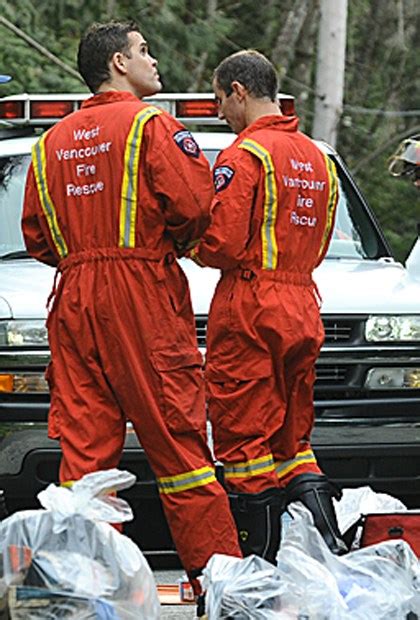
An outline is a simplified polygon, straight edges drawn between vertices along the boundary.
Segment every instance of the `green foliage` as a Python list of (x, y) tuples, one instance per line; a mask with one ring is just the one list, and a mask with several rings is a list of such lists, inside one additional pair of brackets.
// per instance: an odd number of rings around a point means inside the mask
[[(189, 91), (210, 91), (213, 69), (226, 55), (243, 48), (258, 48), (273, 61), (281, 77), (281, 89), (295, 96), (302, 129), (310, 133), (314, 108), (317, 28), (319, 21), (319, 0), (266, 0), (260, 3), (253, 0), (102, 0), (0, 0), (0, 14), (75, 71), (78, 39), (91, 22), (113, 19), (138, 21), (153, 53), (157, 57), (166, 92)], [(347, 42), (344, 107), (340, 128), (338, 146), (382, 225), (397, 257), (402, 261), (411, 247), (415, 232), (419, 194), (408, 181), (392, 178), (387, 171), (387, 160), (401, 139), (415, 131), (420, 133), (419, 106), (418, 42), (420, 38), (420, 5), (418, 0), (351, 0), (348, 4)], [(78, 92), (87, 90), (78, 78), (56, 64), (0, 23), (0, 72), (13, 74), (13, 82), (0, 86), (2, 95), (24, 92)], [(399, 112), (417, 109), (417, 115), (388, 115), (389, 111)]]
[[(345, 110), (340, 132), (338, 148), (342, 153), (379, 219), (398, 259), (403, 261), (411, 247), (416, 232), (415, 224), (418, 219), (419, 193), (408, 180), (396, 179), (387, 173), (388, 160), (402, 138), (420, 130), (419, 121), (419, 100), (418, 55), (416, 51), (420, 33), (420, 4), (411, 0), (385, 3), (379, 0), (357, 0), (349, 3), (345, 101)], [(356, 107), (378, 110), (373, 114), (356, 112)], [(417, 116), (404, 115), (404, 111), (417, 110)]]
[(355, 176), (358, 183), (369, 200), (371, 206), (375, 212), (397, 259), (403, 262), (412, 246), (416, 236), (416, 223), (420, 222), (419, 199), (419, 191), (407, 179), (395, 178), (386, 173), (388, 155), (392, 153), (388, 153), (378, 158), (374, 165), (369, 165), (359, 171)]

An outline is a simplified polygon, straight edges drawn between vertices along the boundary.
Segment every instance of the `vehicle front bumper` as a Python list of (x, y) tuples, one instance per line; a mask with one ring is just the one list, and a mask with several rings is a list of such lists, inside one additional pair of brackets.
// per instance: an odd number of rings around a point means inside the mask
[[(412, 422), (403, 424), (354, 424), (317, 422), (313, 434), (313, 447), (321, 467), (331, 480), (343, 488), (369, 486), (375, 491), (387, 493), (400, 499), (410, 508), (420, 507), (420, 424)], [(61, 454), (58, 442), (48, 439), (46, 423), (0, 424), (0, 488), (4, 489), (10, 512), (39, 507), (36, 495), (50, 483), (57, 483), (59, 465)], [(154, 475), (149, 465), (145, 454), (132, 430), (128, 428), (125, 445), (120, 467), (134, 473), (137, 478), (136, 485), (120, 494), (130, 503), (134, 513), (134, 520), (125, 526), (125, 531), (140, 547), (154, 567), (167, 566), (177, 566), (179, 562), (163, 512)], [(218, 473), (222, 475), (222, 468), (218, 465)]]

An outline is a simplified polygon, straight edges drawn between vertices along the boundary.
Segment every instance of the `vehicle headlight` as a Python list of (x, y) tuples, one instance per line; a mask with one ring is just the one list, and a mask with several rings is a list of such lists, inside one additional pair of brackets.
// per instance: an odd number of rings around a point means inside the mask
[(370, 369), (366, 376), (365, 387), (368, 389), (380, 390), (391, 389), (420, 389), (420, 368), (412, 367), (379, 367)]
[(22, 320), (0, 321), (0, 346), (48, 346), (48, 340), (47, 331), (44, 320), (31, 320)]
[(47, 382), (43, 373), (36, 373), (27, 372), (23, 373), (14, 373), (12, 374), (0, 373), (0, 393), (17, 394), (22, 393), (47, 394), (49, 390)]
[(420, 341), (420, 315), (408, 315), (392, 316), (383, 315), (381, 316), (370, 316), (366, 322), (365, 331), (365, 336), (367, 341)]

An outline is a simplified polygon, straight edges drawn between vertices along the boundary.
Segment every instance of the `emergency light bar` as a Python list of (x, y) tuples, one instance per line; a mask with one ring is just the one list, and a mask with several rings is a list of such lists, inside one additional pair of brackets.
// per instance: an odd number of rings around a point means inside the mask
[[(0, 123), (3, 121), (9, 125), (20, 126), (34, 126), (43, 127), (54, 124), (67, 115), (79, 109), (84, 101), (92, 95), (87, 93), (85, 94), (25, 94), (9, 96), (0, 99)], [(213, 94), (169, 93), (171, 94), (158, 94), (152, 97), (145, 97), (144, 101), (166, 110), (184, 124), (213, 125), (226, 125), (225, 121), (218, 120), (218, 107)], [(278, 98), (283, 114), (288, 115), (295, 115), (294, 96), (279, 93)]]

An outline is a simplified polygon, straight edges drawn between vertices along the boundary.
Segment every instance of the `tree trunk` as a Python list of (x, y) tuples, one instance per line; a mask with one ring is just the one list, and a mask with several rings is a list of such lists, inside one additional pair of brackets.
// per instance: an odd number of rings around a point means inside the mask
[[(192, 81), (188, 89), (188, 92), (200, 92), (203, 80), (203, 76), (205, 72), (208, 55), (208, 51), (203, 51), (200, 56), (196, 65), (193, 71), (192, 77)], [(213, 23), (216, 15), (218, 0), (207, 0), (207, 19), (209, 24)]]
[(296, 46), (299, 36), (308, 12), (310, 3), (309, 0), (301, 0), (301, 2), (295, 4), (294, 8), (290, 10), (275, 43), (271, 57), (272, 62), (277, 66), (281, 65), (281, 71), (284, 75), (288, 71), (290, 64), (295, 56)]
[(321, 0), (321, 16), (319, 29), (318, 44), (316, 87), (315, 114), (312, 133), (314, 138), (323, 139), (333, 146), (336, 146), (338, 124), (341, 117), (343, 100), (346, 39), (347, 9), (347, 0)]

